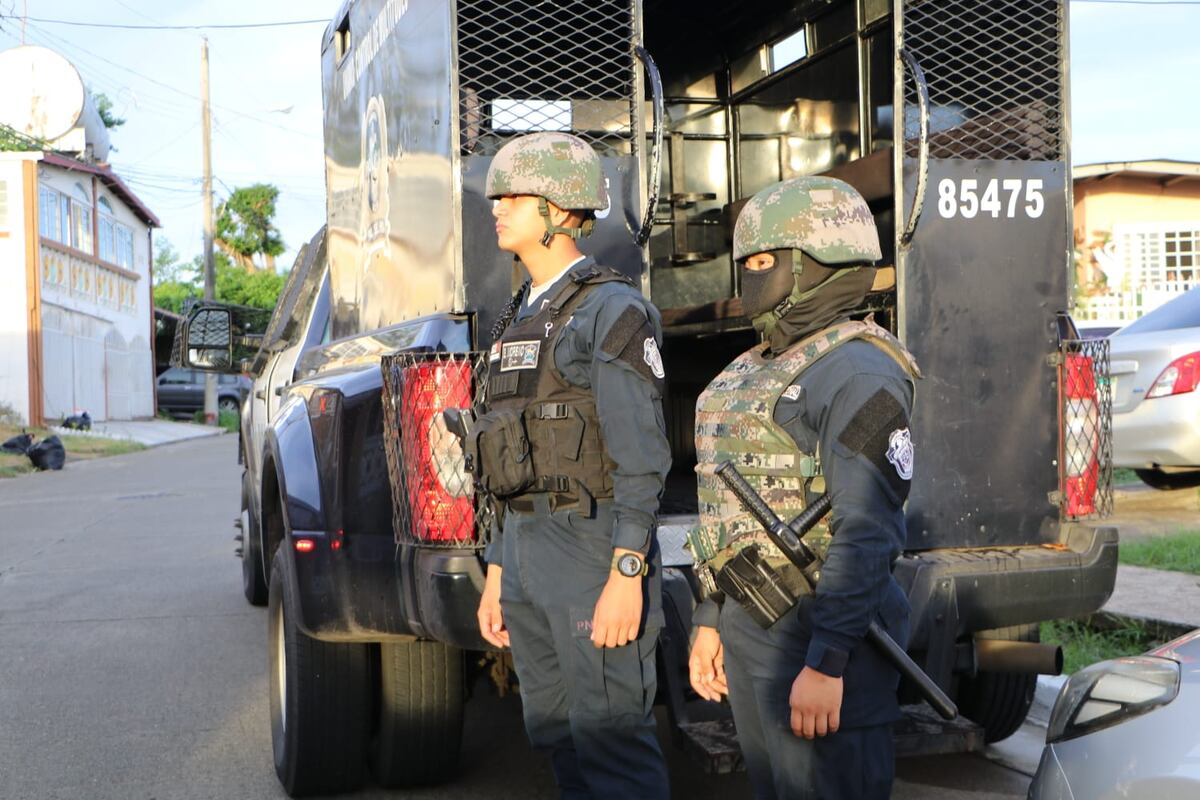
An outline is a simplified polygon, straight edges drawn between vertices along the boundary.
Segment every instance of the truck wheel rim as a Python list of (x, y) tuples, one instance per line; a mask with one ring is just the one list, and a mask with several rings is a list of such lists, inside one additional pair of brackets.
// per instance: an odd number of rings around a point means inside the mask
[(275, 660), (278, 691), (278, 700), (280, 712), (280, 730), (286, 730), (287, 705), (287, 679), (285, 639), (283, 611), (282, 606), (278, 612), (279, 621), (276, 627), (277, 633), (274, 644), (277, 651), (277, 656)]

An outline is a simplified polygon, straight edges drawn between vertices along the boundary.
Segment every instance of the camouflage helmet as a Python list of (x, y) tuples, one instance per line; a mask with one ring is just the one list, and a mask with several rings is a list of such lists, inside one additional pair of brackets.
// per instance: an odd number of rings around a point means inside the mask
[(800, 250), (826, 266), (851, 265), (877, 262), (881, 257), (879, 239), (871, 212), (862, 196), (845, 181), (821, 176), (806, 176), (774, 184), (754, 195), (739, 214), (734, 230), (733, 255), (737, 262), (757, 253), (785, 249)]
[(545, 198), (563, 210), (580, 211), (599, 211), (608, 207), (609, 201), (599, 158), (593, 149), (581, 139), (570, 134), (555, 132), (540, 132), (523, 136), (506, 143), (494, 157), (486, 178), (485, 194), (490, 200), (505, 195), (531, 195)]

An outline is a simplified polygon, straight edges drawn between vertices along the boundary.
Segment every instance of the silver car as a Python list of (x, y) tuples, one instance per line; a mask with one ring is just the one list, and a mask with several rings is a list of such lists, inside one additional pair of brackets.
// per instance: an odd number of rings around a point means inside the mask
[(1157, 488), (1179, 488), (1200, 484), (1200, 356), (1200, 288), (1196, 288), (1174, 299), (1111, 335), (1111, 372), (1113, 384), (1113, 466), (1133, 468), (1144, 482)]
[(1194, 800), (1200, 796), (1200, 679), (1200, 629), (1143, 655), (1100, 662), (1074, 673), (1060, 691), (1047, 728), (1047, 742), (1027, 797), (1031, 800), (1103, 800), (1114, 797), (1132, 800)]

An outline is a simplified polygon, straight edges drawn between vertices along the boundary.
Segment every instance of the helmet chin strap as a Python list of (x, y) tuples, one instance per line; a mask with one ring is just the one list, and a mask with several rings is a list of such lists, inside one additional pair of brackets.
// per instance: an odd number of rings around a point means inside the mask
[(765, 337), (769, 338), (780, 320), (795, 306), (811, 298), (828, 286), (838, 280), (861, 269), (861, 266), (838, 269), (822, 282), (807, 289), (801, 290), (799, 278), (803, 272), (803, 258), (802, 251), (792, 250), (793, 262), (792, 271), (796, 279), (791, 293), (773, 309), (758, 315), (751, 320), (753, 327)]
[(555, 234), (563, 234), (575, 241), (591, 235), (596, 221), (592, 218), (585, 219), (580, 227), (567, 227), (555, 225), (551, 219), (548, 200), (539, 196), (538, 201), (539, 212), (543, 219), (546, 230), (540, 241), (544, 247), (549, 248)]

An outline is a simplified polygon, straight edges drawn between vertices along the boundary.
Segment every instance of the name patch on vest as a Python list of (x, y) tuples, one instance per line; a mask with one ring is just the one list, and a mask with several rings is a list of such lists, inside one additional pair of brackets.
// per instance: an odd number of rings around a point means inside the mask
[(541, 343), (541, 340), (529, 340), (508, 342), (502, 343), (500, 372), (527, 369), (537, 369)]

